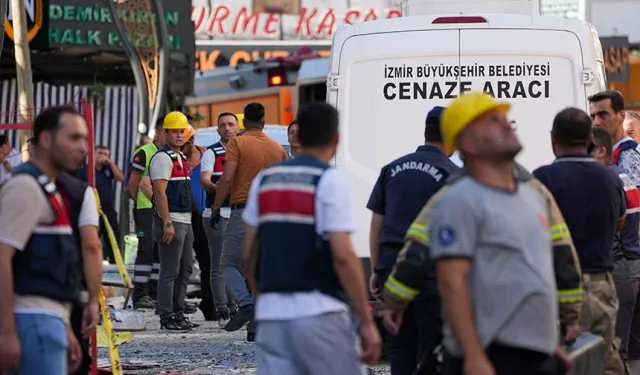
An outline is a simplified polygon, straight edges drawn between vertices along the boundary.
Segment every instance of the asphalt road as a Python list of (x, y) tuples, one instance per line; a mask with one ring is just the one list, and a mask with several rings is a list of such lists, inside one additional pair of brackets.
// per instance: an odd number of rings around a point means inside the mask
[[(144, 331), (133, 333), (133, 338), (130, 342), (120, 346), (119, 351), (125, 374), (155, 374), (207, 375), (252, 374), (256, 373), (255, 352), (254, 344), (246, 342), (246, 329), (231, 333), (217, 327), (217, 322), (206, 322), (199, 311), (190, 317), (191, 321), (202, 325), (189, 333), (168, 333), (159, 329), (159, 318), (151, 312), (145, 312), (145, 319), (148, 328)], [(370, 374), (381, 375), (386, 375), (390, 374), (386, 363), (370, 367)], [(99, 348), (99, 365), (109, 366), (108, 349)]]

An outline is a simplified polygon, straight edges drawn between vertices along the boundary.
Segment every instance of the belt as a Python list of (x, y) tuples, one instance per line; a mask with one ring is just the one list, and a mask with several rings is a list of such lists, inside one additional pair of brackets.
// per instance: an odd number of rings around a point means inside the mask
[(246, 205), (246, 203), (234, 203), (236, 204), (231, 204), (230, 207), (231, 210), (244, 209)]
[(611, 277), (611, 273), (609, 272), (600, 272), (596, 273), (583, 273), (583, 279), (585, 282), (594, 281), (608, 281), (612, 279)]

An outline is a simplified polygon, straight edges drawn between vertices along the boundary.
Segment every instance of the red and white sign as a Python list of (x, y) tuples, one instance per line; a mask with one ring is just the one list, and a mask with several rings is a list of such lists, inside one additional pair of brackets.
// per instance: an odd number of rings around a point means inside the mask
[(251, 10), (251, 4), (245, 0), (231, 0), (223, 5), (206, 4), (207, 0), (193, 0), (192, 13), (192, 19), (195, 24), (196, 39), (239, 40), (289, 40), (312, 39), (330, 39), (338, 27), (347, 24), (352, 24), (385, 18), (393, 18), (402, 16), (400, 10), (381, 7), (347, 8), (343, 5), (329, 7), (324, 4), (338, 2), (334, 0), (326, 1), (316, 1), (302, 0), (300, 11), (299, 15), (256, 13)]

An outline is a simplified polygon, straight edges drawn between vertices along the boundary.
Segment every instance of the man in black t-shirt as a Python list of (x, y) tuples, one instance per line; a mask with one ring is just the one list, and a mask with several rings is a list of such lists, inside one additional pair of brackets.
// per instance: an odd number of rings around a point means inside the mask
[(623, 363), (615, 345), (616, 340), (615, 325), (618, 308), (618, 301), (612, 273), (613, 269), (613, 245), (614, 235), (622, 229), (626, 214), (626, 200), (623, 185), (619, 177), (612, 169), (600, 164), (588, 152), (592, 137), (591, 132), (591, 120), (585, 112), (576, 108), (568, 108), (558, 113), (554, 120), (552, 130), (552, 145), (557, 158), (551, 165), (541, 167), (533, 172), (534, 176), (544, 184), (553, 195), (565, 219), (575, 245), (583, 272), (583, 288), (585, 292), (580, 322), (582, 328), (602, 336), (605, 342), (605, 375), (618, 375), (624, 373)]

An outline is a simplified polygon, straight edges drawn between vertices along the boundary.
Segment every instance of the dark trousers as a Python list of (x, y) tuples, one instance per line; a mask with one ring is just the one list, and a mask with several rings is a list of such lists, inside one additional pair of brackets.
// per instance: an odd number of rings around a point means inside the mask
[(134, 287), (133, 300), (135, 301), (143, 296), (147, 295), (155, 299), (157, 291), (157, 273), (155, 278), (152, 277), (153, 264), (159, 264), (159, 255), (157, 245), (153, 239), (153, 210), (150, 208), (136, 210), (136, 224), (138, 239), (138, 247), (134, 269)]
[[(548, 361), (555, 361), (552, 363), (560, 363), (553, 358), (545, 354), (524, 349), (516, 348), (493, 344), (488, 347), (486, 351), (487, 356), (494, 368), (496, 375), (555, 375), (561, 373)], [(464, 363), (463, 359), (445, 355), (443, 370), (443, 375), (464, 375)]]
[(620, 354), (623, 360), (636, 360), (640, 359), (640, 280), (636, 279), (629, 279), (625, 280), (620, 280), (615, 282), (619, 303), (619, 307), (616, 326), (616, 336), (620, 338), (621, 342), (620, 349)]
[(212, 311), (215, 309), (213, 299), (213, 295), (211, 287), (211, 263), (208, 242), (202, 221), (202, 217), (200, 213), (194, 212), (192, 215), (192, 226), (194, 234), (194, 247), (196, 259), (198, 262), (200, 269), (201, 301), (199, 306), (202, 311), (207, 310)]
[[(392, 335), (385, 330), (383, 333), (387, 344), (388, 354), (392, 375), (411, 375), (415, 373), (421, 360), (430, 355), (442, 339), (442, 322), (440, 302), (437, 289), (436, 279), (430, 279), (428, 284), (412, 303), (408, 305), (404, 312), (402, 325), (397, 335)], [(376, 269), (381, 290), (392, 269), (397, 252), (386, 254), (382, 252), (380, 256), (379, 265)], [(386, 265), (384, 258), (393, 259), (393, 264), (390, 260)]]
[[(102, 209), (108, 220), (110, 226), (113, 231), (115, 238), (120, 247), (122, 242), (120, 228), (118, 221), (117, 214), (114, 207), (111, 205), (104, 205)], [(100, 225), (100, 233), (105, 244), (103, 252), (103, 259), (107, 259), (111, 263), (115, 263), (114, 250), (111, 245), (111, 241), (109, 239), (104, 221), (104, 220), (101, 216)]]
[(89, 350), (90, 346), (89, 339), (84, 339), (81, 334), (82, 322), (82, 318), (84, 307), (80, 305), (74, 305), (72, 307), (70, 319), (70, 324), (75, 336), (79, 343), (82, 349), (81, 353), (82, 357), (82, 361), (77, 371), (76, 371), (70, 375), (88, 375), (91, 364), (91, 359)]

